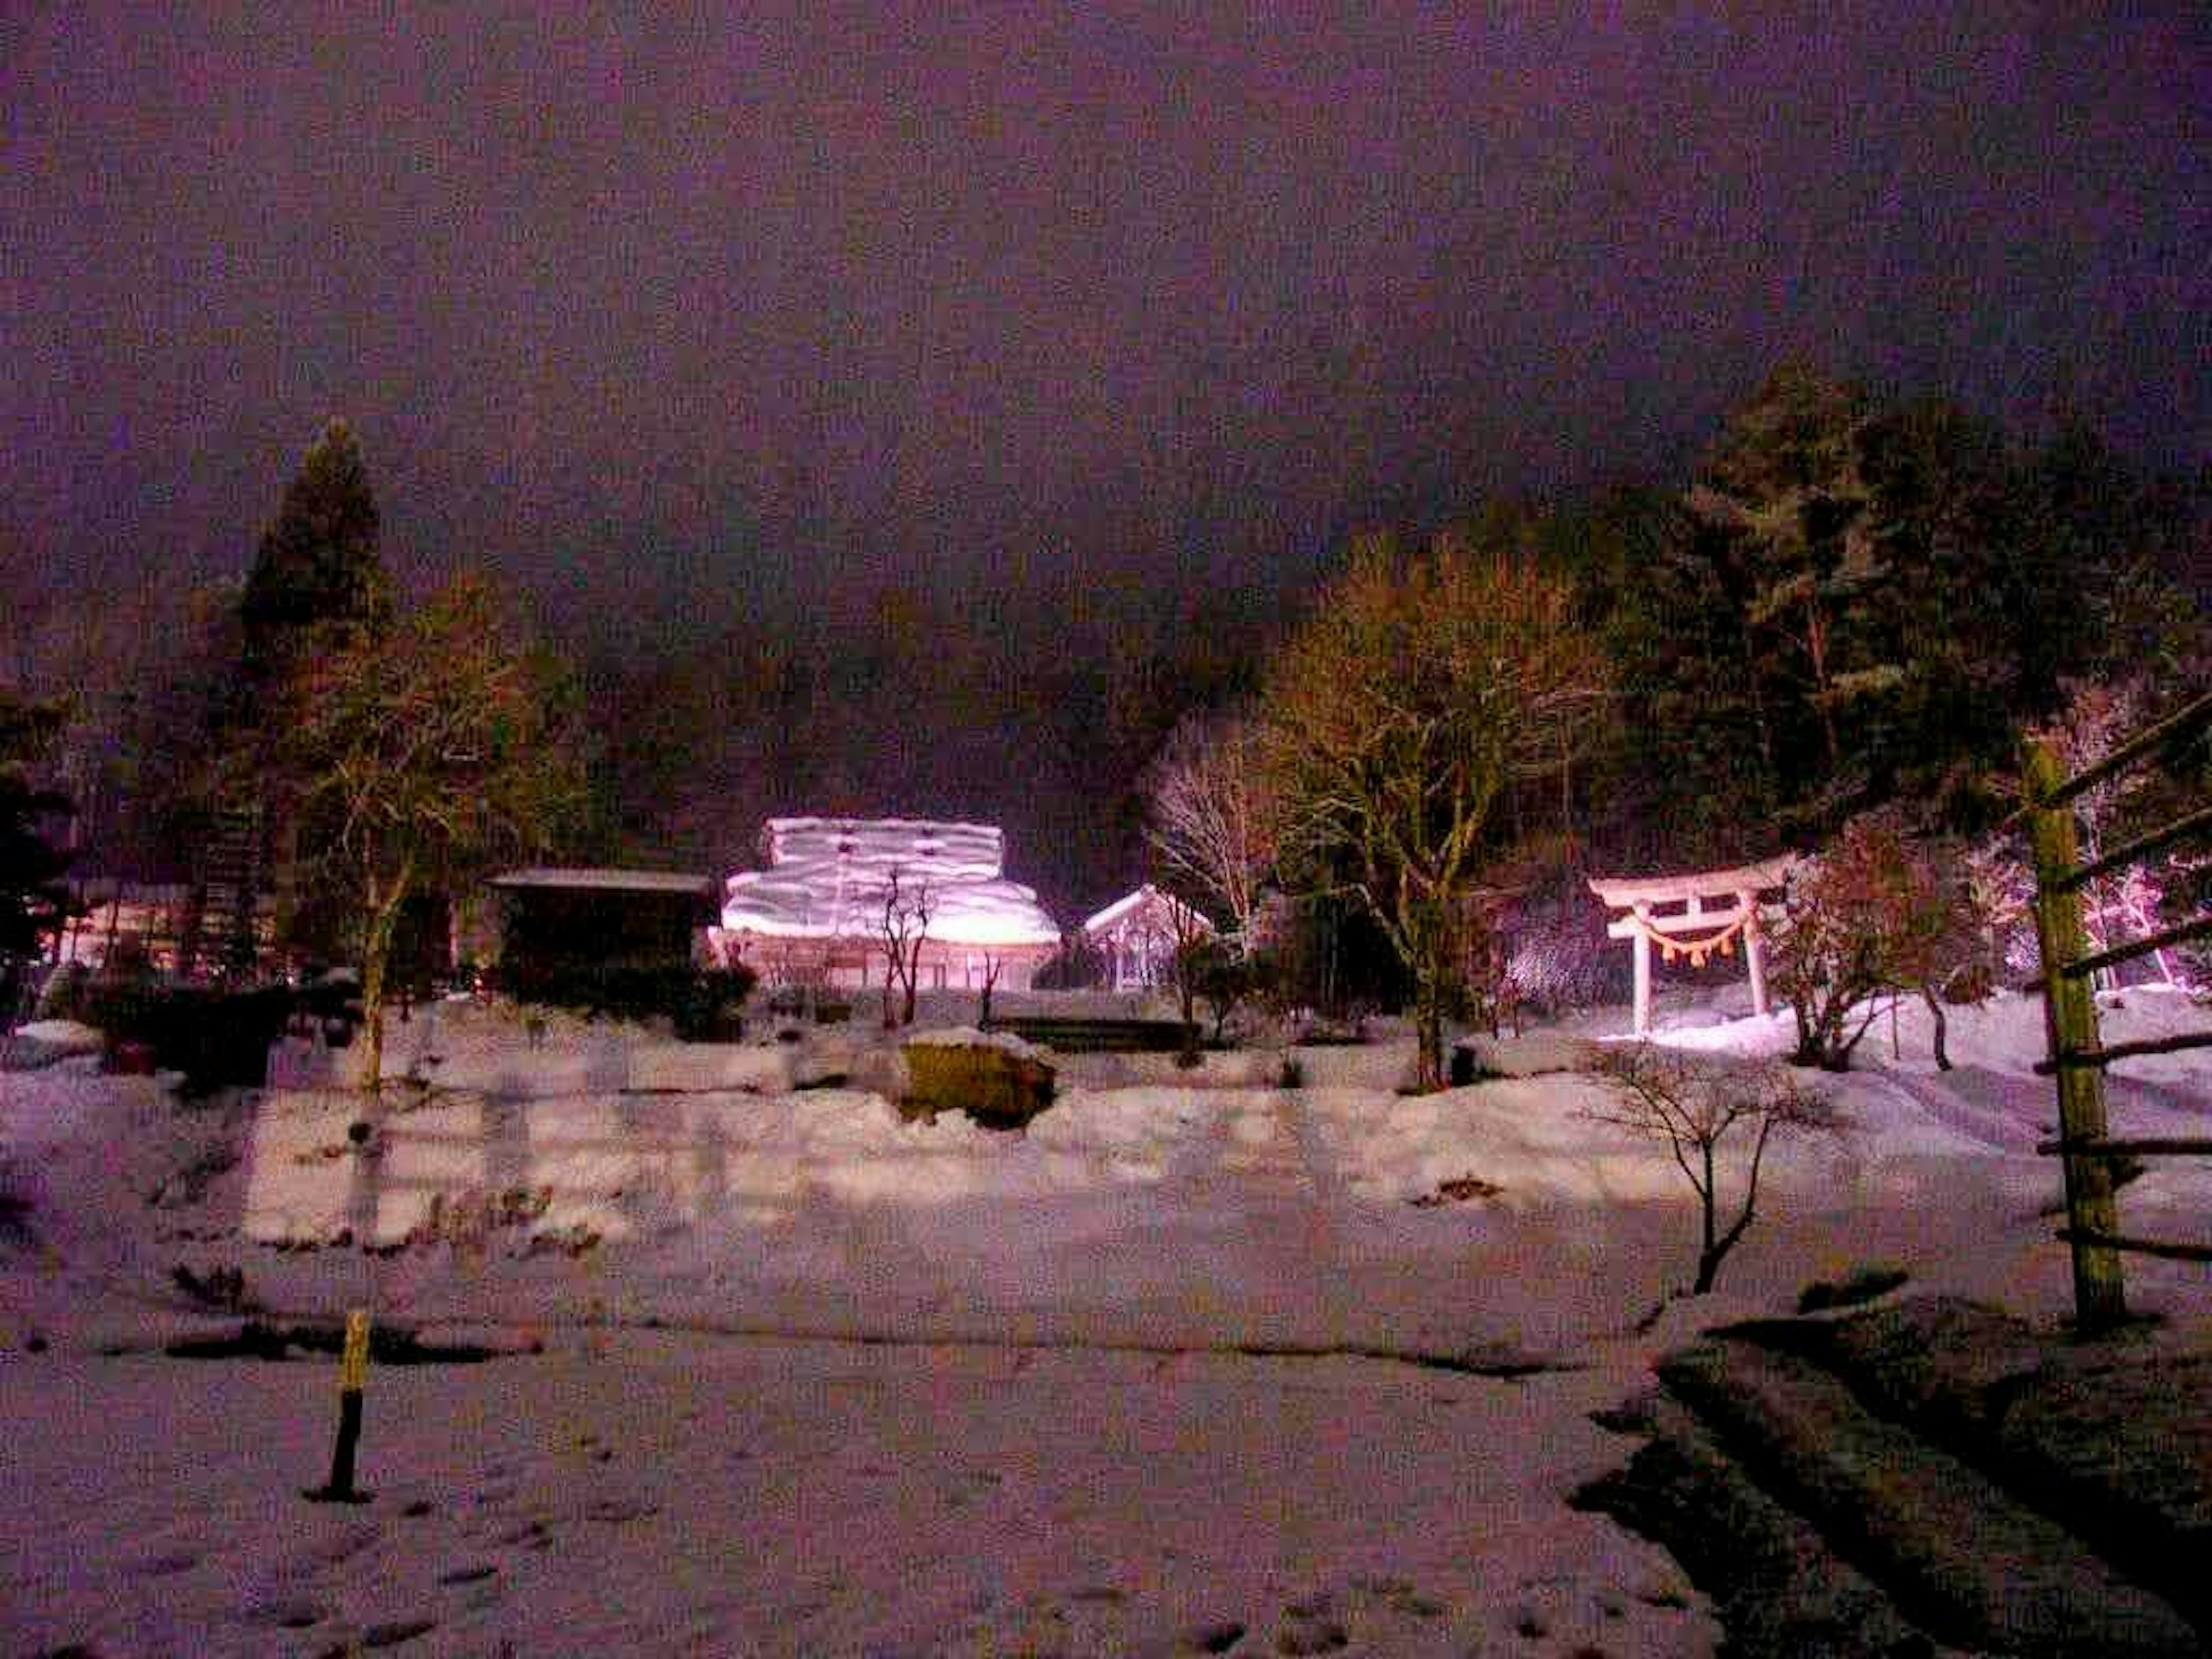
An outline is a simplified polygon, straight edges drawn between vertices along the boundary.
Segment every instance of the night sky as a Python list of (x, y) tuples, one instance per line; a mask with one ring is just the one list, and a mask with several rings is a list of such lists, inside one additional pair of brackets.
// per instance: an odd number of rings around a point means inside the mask
[(2078, 412), (2148, 465), (2200, 465), (2212, 432), (2212, 10), (2199, 3), (1411, 5), (799, 4), (652, 8), (556, 3), (385, 7), (15, 3), (1, 11), (0, 574), (20, 591), (155, 569), (192, 580), (242, 572), (288, 475), (328, 414), (356, 425), (385, 514), (386, 559), (405, 575), (480, 557), (533, 596), (553, 626), (583, 641), (679, 640), (918, 592), (1020, 628), (1075, 606), (1268, 605), (1298, 589), (1350, 523), (1507, 492), (1560, 493), (1617, 480), (1680, 480), (1721, 416), (1787, 351), (1881, 385), (1950, 394), (2016, 425)]

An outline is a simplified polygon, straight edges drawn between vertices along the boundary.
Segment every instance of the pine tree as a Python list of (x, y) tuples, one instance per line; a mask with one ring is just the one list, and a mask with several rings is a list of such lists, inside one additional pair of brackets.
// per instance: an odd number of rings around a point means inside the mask
[(357, 441), (345, 421), (332, 419), (307, 453), (265, 533), (240, 600), (240, 674), (222, 694), (215, 722), (229, 752), (215, 787), (214, 818), (230, 826), (207, 849), (208, 862), (232, 867), (233, 914), (217, 918), (234, 954), (250, 954), (255, 894), (264, 883), (275, 890), (278, 937), (288, 947), (326, 950), (336, 944), (337, 918), (301, 913), (301, 866), (319, 856), (319, 848), (301, 847), (296, 787), (288, 771), (279, 714), (289, 682), (322, 654), (381, 634), (393, 616), (391, 583), (377, 551), (380, 519)]
[(246, 676), (257, 690), (264, 690), (295, 665), (310, 631), (320, 626), (354, 624), (380, 628), (392, 615), (391, 584), (379, 556), (380, 516), (357, 441), (345, 421), (333, 418), (305, 456), (300, 471), (287, 488), (276, 517), (264, 535), (240, 603)]
[(1691, 497), (1692, 510), (1733, 543), (1747, 669), (1758, 690), (1772, 684), (1777, 701), (1762, 709), (1769, 748), (1783, 740), (1778, 729), (1809, 716), (1832, 791), (1846, 779), (1849, 727), (1868, 702), (1895, 689), (1899, 671), (1863, 627), (1864, 603), (1891, 575), (1874, 532), (1872, 492), (1865, 477), (1863, 447), (1873, 410), (1864, 392), (1793, 362), (1778, 369), (1752, 404), (1736, 415), (1707, 461)]

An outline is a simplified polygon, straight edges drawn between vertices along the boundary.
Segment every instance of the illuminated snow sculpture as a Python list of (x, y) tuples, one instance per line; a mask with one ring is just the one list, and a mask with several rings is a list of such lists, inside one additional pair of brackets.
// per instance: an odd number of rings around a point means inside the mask
[(1027, 989), (1038, 966), (1058, 951), (1060, 934), (1030, 888), (1004, 878), (1002, 836), (996, 825), (919, 820), (796, 817), (769, 820), (760, 846), (769, 867), (729, 877), (716, 945), (726, 957), (747, 963), (769, 984), (880, 987), (885, 974), (884, 923), (896, 873), (900, 907), (925, 906), (927, 933), (918, 960), (921, 988)]
[(1754, 865), (1674, 877), (1634, 878), (1589, 878), (1589, 888), (1607, 907), (1626, 912), (1608, 922), (1607, 937), (1631, 940), (1633, 950), (1633, 1025), (1636, 1036), (1648, 1036), (1650, 1027), (1650, 958), (1655, 942), (1664, 962), (1684, 957), (1702, 967), (1711, 955), (1730, 956), (1741, 940), (1756, 1015), (1769, 1012), (1762, 946), (1761, 911), (1774, 909), (1761, 896), (1782, 888), (1796, 859), (1787, 854)]

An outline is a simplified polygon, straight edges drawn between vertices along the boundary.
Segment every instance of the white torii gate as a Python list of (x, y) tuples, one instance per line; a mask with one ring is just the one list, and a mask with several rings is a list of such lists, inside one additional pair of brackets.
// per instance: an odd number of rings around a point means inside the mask
[(1588, 887), (1607, 907), (1627, 913), (1608, 921), (1607, 937), (1632, 940), (1633, 949), (1634, 1033), (1639, 1037), (1650, 1035), (1652, 951), (1655, 939), (1665, 962), (1684, 955), (1701, 967), (1711, 954), (1731, 955), (1736, 938), (1741, 936), (1755, 1013), (1768, 1012), (1760, 924), (1763, 893), (1782, 888), (1797, 858), (1786, 854), (1755, 865), (1664, 878), (1589, 878)]

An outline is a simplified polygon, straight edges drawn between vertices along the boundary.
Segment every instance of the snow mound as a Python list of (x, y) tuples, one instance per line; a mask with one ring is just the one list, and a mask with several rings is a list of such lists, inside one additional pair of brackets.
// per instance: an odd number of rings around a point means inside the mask
[(68, 1019), (52, 1019), (31, 1022), (19, 1028), (4, 1043), (5, 1069), (12, 1071), (37, 1071), (78, 1056), (99, 1056), (105, 1046), (105, 1036), (100, 1030)]

